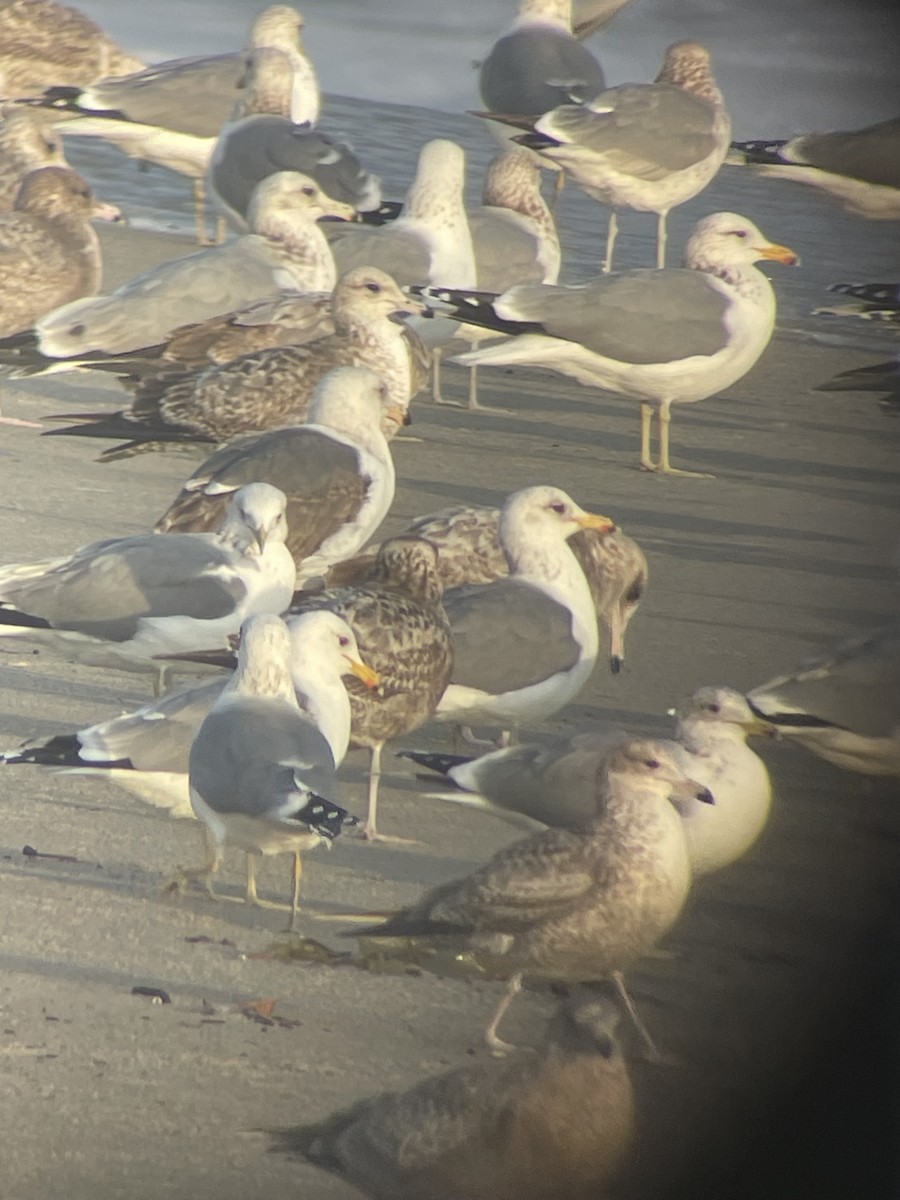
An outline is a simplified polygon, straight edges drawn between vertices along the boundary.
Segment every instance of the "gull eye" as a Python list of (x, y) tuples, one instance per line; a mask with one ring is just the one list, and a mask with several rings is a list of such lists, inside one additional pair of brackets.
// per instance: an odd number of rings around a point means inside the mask
[(350, 643), (350, 639), (345, 635), (340, 635), (338, 640), (341, 647), (347, 647)]
[(381, 293), (381, 287), (378, 283), (372, 282), (367, 282), (365, 285), (366, 289), (375, 294)]
[(748, 238), (748, 232), (742, 229), (738, 229), (733, 231), (734, 235), (739, 238), (744, 239)]
[(645, 765), (652, 770), (656, 770), (661, 766), (658, 760), (654, 758), (650, 758), (645, 760)]
[(559, 514), (565, 514), (566, 510), (566, 506), (561, 500), (548, 505), (550, 510)]
[(315, 188), (309, 185), (307, 185), (302, 188), (302, 194), (309, 197), (315, 196), (316, 192)]
[(706, 706), (708, 711), (715, 714), (719, 713), (721, 710), (721, 706), (716, 703), (711, 703)]

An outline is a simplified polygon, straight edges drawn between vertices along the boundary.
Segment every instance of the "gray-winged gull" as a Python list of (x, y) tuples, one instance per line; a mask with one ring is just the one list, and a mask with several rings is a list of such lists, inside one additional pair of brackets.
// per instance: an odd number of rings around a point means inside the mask
[(314, 720), (299, 707), (290, 668), (291, 645), (289, 631), (279, 616), (258, 613), (242, 623), (237, 668), (195, 736), (189, 755), (190, 803), (206, 828), (208, 859), (202, 868), (178, 868), (173, 886), (182, 888), (189, 879), (202, 878), (213, 899), (212, 876), (220, 867), (226, 845), (240, 848), (246, 855), (246, 903), (267, 907), (282, 907), (259, 899), (256, 887), (256, 861), (259, 856), (286, 853), (293, 854), (291, 930), (298, 916), (302, 852), (332, 841), (346, 827), (357, 820), (324, 795), (336, 789), (332, 749)]
[(325, 375), (314, 391), (307, 424), (277, 430), (241, 440), (216, 452), (191, 477), (154, 527), (160, 532), (198, 532), (217, 528), (235, 491), (251, 480), (266, 481), (287, 495), (288, 547), (296, 563), (298, 586), (358, 551), (379, 527), (394, 500), (395, 472), (385, 433), (403, 419), (404, 413), (391, 405), (377, 376), (366, 368), (340, 367)]
[(618, 1178), (633, 1144), (636, 1106), (626, 1064), (615, 1036), (620, 1014), (608, 996), (586, 992), (563, 1002), (549, 1023), (538, 1052), (524, 1051), (505, 1061), (485, 1059), (423, 1081), (402, 1093), (385, 1093), (357, 1103), (314, 1124), (273, 1131), (275, 1149), (302, 1158), (342, 1178), (377, 1200), (534, 1200), (596, 1200)]
[(0, 346), (0, 357), (11, 365), (21, 362), (26, 373), (30, 362), (46, 368), (48, 359), (72, 359), (75, 366), (82, 357), (96, 353), (117, 354), (162, 343), (172, 330), (189, 322), (226, 313), (259, 298), (276, 297), (284, 287), (319, 289), (333, 287), (335, 268), (327, 245), (315, 223), (321, 215), (350, 216), (349, 208), (324, 196), (313, 182), (293, 173), (279, 173), (260, 184), (251, 213), (254, 233), (161, 264), (125, 282), (111, 294), (62, 304), (38, 320), (31, 334)]
[(713, 178), (727, 155), (732, 125), (709, 65), (709, 51), (694, 42), (680, 42), (668, 48), (658, 79), (653, 84), (625, 84), (602, 92), (582, 105), (565, 104), (524, 124), (531, 130), (514, 139), (557, 165), (590, 196), (611, 207), (603, 271), (611, 271), (617, 228), (616, 209), (622, 207), (658, 213), (657, 268), (665, 265), (667, 215), (670, 209), (698, 195)]
[(150, 671), (163, 678), (168, 666), (153, 659), (157, 655), (224, 645), (246, 617), (256, 612), (281, 612), (287, 607), (294, 588), (295, 566), (286, 545), (285, 495), (266, 483), (254, 483), (236, 492), (220, 532), (174, 537), (146, 534), (88, 544), (70, 556), (32, 564), (15, 564), (0, 568), (0, 636), (19, 636), (48, 647), (70, 659), (92, 665)]
[[(619, 672), (625, 657), (625, 632), (646, 591), (649, 570), (646, 558), (637, 543), (619, 528), (606, 532), (590, 529), (579, 530), (568, 539), (568, 544), (583, 570), (592, 594), (599, 619), (607, 635), (610, 666), (614, 674)], [(509, 575), (509, 564), (500, 541), (499, 526), (500, 510), (481, 506), (458, 505), (415, 519), (404, 532), (430, 541), (438, 550), (438, 568), (445, 590), (466, 584), (482, 584)], [(369, 566), (375, 555), (371, 547), (366, 553), (332, 568), (327, 578), (330, 586), (356, 581)]]
[(896, 415), (900, 410), (900, 356), (888, 360), (842, 372), (816, 386), (816, 390), (829, 392), (836, 391), (854, 391), (882, 393), (878, 401), (883, 410), (890, 415)]
[[(188, 756), (196, 731), (225, 688), (228, 679), (220, 678), (183, 685), (134, 710), (71, 733), (59, 734), (5, 753), (0, 760), (9, 764), (33, 764), (107, 780), (152, 805), (168, 810), (174, 818), (194, 818), (188, 787)], [(349, 741), (351, 713), (343, 676), (353, 674), (373, 688), (380, 682), (375, 672), (361, 660), (354, 634), (344, 620), (329, 611), (292, 616), (287, 622), (290, 635), (290, 670), (299, 705), (315, 722), (329, 745), (336, 765), (344, 759)]]
[(832, 651), (807, 659), (792, 672), (768, 681), (746, 693), (752, 709), (786, 736), (839, 767), (864, 774), (900, 777), (900, 626), (896, 622), (843, 639)]
[(84, 85), (107, 75), (120, 75), (142, 69), (144, 64), (136, 57), (126, 53), (89, 17), (77, 9), (53, 0), (28, 0), (24, 3), (13, 0), (0, 5), (0, 72), (7, 94), (16, 96), (31, 95), (52, 84)]
[(293, 71), (290, 61), (279, 49), (263, 48), (251, 53), (244, 88), (231, 119), (223, 126), (212, 153), (206, 177), (207, 191), (234, 229), (247, 231), (246, 213), (254, 189), (261, 180), (276, 171), (296, 170), (312, 178), (325, 193), (361, 212), (377, 209), (381, 201), (380, 180), (365, 169), (348, 145), (311, 128), (309, 122), (298, 123), (290, 119)]
[(761, 173), (814, 187), (826, 192), (852, 213), (876, 220), (900, 220), (900, 118), (893, 118), (859, 130), (804, 134), (787, 140), (756, 140), (733, 143), (733, 160), (758, 166)]
[(389, 403), (406, 412), (417, 376), (403, 326), (391, 317), (428, 312), (423, 302), (405, 295), (388, 275), (374, 269), (361, 268), (343, 274), (335, 289), (332, 304), (335, 333), (302, 344), (271, 347), (197, 372), (166, 372), (140, 381), (130, 410), (113, 413), (61, 414), (59, 419), (80, 418), (83, 423), (48, 432), (61, 435), (130, 439), (100, 455), (103, 462), (132, 453), (140, 446), (176, 442), (223, 442), (243, 434), (298, 424), (306, 419), (315, 386), (330, 371), (339, 366), (369, 367), (382, 381)]
[[(798, 259), (791, 249), (769, 242), (751, 220), (733, 213), (716, 213), (698, 222), (689, 240), (685, 257), (686, 269), (640, 270), (598, 277), (579, 287), (523, 285), (494, 298), (425, 288), (424, 295), (452, 303), (457, 320), (485, 325), (517, 336), (457, 357), (462, 364), (526, 365), (551, 368), (585, 385), (602, 388), (642, 402), (641, 466), (646, 470), (674, 474), (697, 475), (671, 466), (669, 459), (669, 429), (672, 405), (701, 401), (729, 387), (749, 371), (767, 346), (775, 327), (776, 297), (769, 280), (752, 264), (761, 259), (794, 265)], [(650, 435), (654, 407), (659, 415), (660, 461), (651, 458)]]
[(541, 486), (522, 489), (508, 497), (500, 513), (500, 538), (510, 565), (510, 577), (486, 584), (457, 587), (445, 593), (444, 603), (452, 628), (454, 662), (449, 684), (437, 708), (436, 719), (461, 724), (494, 724), (506, 730), (532, 720), (541, 720), (559, 710), (579, 693), (593, 669), (599, 646), (596, 608), (582, 569), (565, 541), (579, 529), (613, 530), (610, 518), (583, 511), (566, 493), (557, 488)]
[(382, 684), (376, 691), (350, 686), (353, 743), (370, 748), (368, 807), (364, 836), (370, 840), (385, 840), (386, 836), (377, 831), (377, 806), (383, 744), (419, 727), (432, 716), (450, 677), (452, 655), (450, 626), (441, 603), (442, 588), (437, 570), (437, 553), (434, 547), (418, 538), (402, 537), (386, 540), (366, 581), (357, 586), (297, 596), (290, 611), (307, 611), (325, 606), (343, 617), (354, 631), (362, 656), (378, 673)]
[(496, 1028), (525, 976), (579, 984), (611, 976), (626, 997), (621, 974), (675, 924), (690, 890), (691, 874), (681, 815), (696, 800), (712, 802), (708, 790), (686, 778), (667, 750), (657, 742), (635, 739), (598, 759), (594, 776), (598, 815), (576, 831), (552, 829), (540, 831), (504, 849), (469, 876), (431, 889), (418, 903), (376, 926), (354, 930), (349, 936), (383, 939), (404, 940), (404, 953), (425, 966), (439, 964), (442, 951), (469, 965), (474, 973), (509, 979), (508, 989), (484, 1036), (492, 1049), (503, 1050)]
[[(769, 817), (772, 796), (767, 767), (745, 742), (749, 734), (772, 734), (772, 726), (753, 715), (744, 697), (728, 687), (703, 687), (675, 710), (677, 721), (674, 739), (661, 742), (687, 776), (710, 790), (716, 805), (697, 807), (683, 822), (692, 872), (695, 876), (720, 870), (745, 854), (759, 837)], [(476, 808), (533, 828), (535, 823), (555, 828), (577, 829), (598, 815), (594, 776), (603, 754), (612, 754), (632, 736), (618, 732), (583, 732), (559, 735), (542, 744), (519, 744), (477, 758), (406, 750), (402, 756), (446, 776), (454, 788), (428, 795)]]
[(78, 173), (65, 167), (47, 166), (27, 174), (21, 185), (11, 212), (0, 212), (0, 337), (20, 334), (57, 306), (95, 293), (101, 282), (102, 266), (99, 241), (90, 221), (95, 217), (110, 220), (120, 219), (119, 210), (95, 200), (88, 184)]
[(46, 166), (68, 167), (60, 135), (29, 110), (13, 108), (0, 102), (0, 211), (7, 211), (12, 208), (24, 177), (30, 172)]

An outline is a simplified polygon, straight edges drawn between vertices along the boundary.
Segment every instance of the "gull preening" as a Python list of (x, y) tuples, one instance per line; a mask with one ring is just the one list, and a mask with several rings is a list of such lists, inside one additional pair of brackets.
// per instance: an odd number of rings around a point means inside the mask
[[(585, 385), (615, 392), (641, 402), (641, 468), (668, 474), (697, 475), (670, 465), (669, 432), (672, 405), (701, 401), (729, 387), (749, 371), (768, 345), (775, 327), (776, 297), (768, 278), (752, 264), (761, 259), (792, 265), (799, 260), (792, 249), (770, 242), (752, 221), (735, 213), (720, 212), (699, 221), (688, 242), (683, 269), (643, 270), (598, 277), (579, 287), (523, 285), (496, 296), (423, 288), (423, 295), (445, 302), (459, 321), (481, 324), (516, 336), (455, 358), (463, 364), (540, 366), (559, 371)], [(659, 460), (652, 459), (650, 440), (654, 408), (659, 419)]]

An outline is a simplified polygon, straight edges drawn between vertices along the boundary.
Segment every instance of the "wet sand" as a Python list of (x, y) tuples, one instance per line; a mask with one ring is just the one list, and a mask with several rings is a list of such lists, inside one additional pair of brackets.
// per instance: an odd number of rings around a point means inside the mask
[[(159, 889), (176, 864), (192, 863), (201, 850), (197, 825), (175, 821), (101, 782), (25, 767), (1, 769), (0, 891), (5, 917), (0, 962), (0, 1063), (4, 1141), (1, 1194), (8, 1200), (240, 1199), (285, 1193), (325, 1200), (358, 1194), (322, 1173), (269, 1152), (263, 1129), (315, 1119), (366, 1094), (401, 1087), (481, 1053), (479, 1033), (498, 996), (498, 984), (279, 961), (268, 952), (284, 924), (282, 915), (193, 897), (164, 901)], [(893, 614), (899, 427), (867, 395), (815, 393), (814, 384), (890, 349), (886, 333), (835, 319), (818, 327), (846, 344), (816, 344), (808, 314), (836, 278), (877, 278), (896, 233), (866, 225), (802, 191), (726, 172), (689, 219), (723, 206), (747, 212), (776, 240), (798, 245), (807, 261), (797, 272), (771, 270), (782, 304), (781, 328), (761, 363), (724, 397), (675, 412), (672, 457), (677, 465), (716, 472), (715, 481), (655, 478), (637, 470), (638, 406), (535, 371), (482, 371), (482, 399), (511, 411), (476, 415), (416, 402), (412, 442), (394, 443), (399, 492), (385, 532), (400, 529), (413, 516), (463, 499), (490, 504), (526, 482), (557, 482), (585, 506), (616, 518), (648, 552), (650, 591), (631, 628), (625, 669), (616, 679), (600, 665), (580, 699), (543, 729), (603, 724), (667, 733), (666, 709), (701, 684), (756, 685), (844, 632)], [(896, 786), (840, 772), (786, 743), (761, 745), (777, 790), (771, 825), (747, 859), (697, 886), (681, 924), (631, 980), (642, 1014), (676, 1065), (650, 1066), (631, 1050), (641, 1116), (640, 1144), (623, 1196), (887, 1196), (897, 1114), (897, 948), (900, 818)], [(63, 553), (94, 539), (148, 529), (205, 452), (154, 454), (100, 466), (93, 443), (0, 426), (2, 558), (12, 562)], [(518, 835), (496, 819), (421, 798), (409, 763), (385, 756), (383, 830), (418, 839), (413, 847), (367, 846), (349, 837), (306, 859), (304, 932), (343, 950), (338, 926), (313, 919), (322, 910), (388, 908), (412, 901), (428, 886), (463, 873)], [(141, 677), (75, 668), (7, 644), (0, 646), (0, 745), (72, 729), (143, 703), (149, 694)], [(109, 379), (53, 377), (0, 383), (3, 413), (26, 417), (123, 403), (123, 393)], [(106, 230), (108, 284), (191, 244), (177, 236)], [(554, 1001), (532, 991), (512, 1009), (506, 1034), (533, 1043)], [(354, 752), (343, 770), (345, 804), (362, 812), (364, 755)], [(288, 862), (277, 858), (261, 868), (263, 894), (287, 896)], [(408, 739), (409, 746), (447, 746), (447, 730), (431, 725)], [(242, 888), (242, 856), (228, 858), (221, 885), (236, 896)], [(274, 997), (274, 1024), (246, 1015), (239, 1005)], [(172, 1002), (158, 1005), (131, 993), (134, 986), (163, 988)], [(567, 195), (563, 202), (602, 229), (602, 213)], [(448, 367), (446, 390), (464, 395), (465, 373)], [(73, 860), (22, 856), (24, 845)]]

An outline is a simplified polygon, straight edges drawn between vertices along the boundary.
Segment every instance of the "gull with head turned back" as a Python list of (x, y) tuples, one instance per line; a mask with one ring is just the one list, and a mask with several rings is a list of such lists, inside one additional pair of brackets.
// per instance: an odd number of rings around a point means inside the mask
[[(599, 277), (576, 287), (527, 285), (512, 288), (498, 297), (444, 289), (422, 289), (425, 296), (445, 303), (456, 319), (513, 334), (504, 341), (457, 357), (462, 364), (527, 365), (553, 369), (587, 386), (601, 388), (641, 401), (641, 465), (644, 470), (683, 475), (698, 474), (672, 467), (669, 457), (669, 430), (672, 406), (704, 400), (741, 379), (755, 364), (770, 341), (775, 325), (777, 299), (768, 278), (753, 265), (760, 259), (792, 265), (799, 261), (793, 250), (770, 242), (750, 219), (722, 211), (700, 220), (689, 239), (683, 269), (640, 270)], [(654, 408), (659, 414), (659, 461), (654, 461), (649, 444)]]

